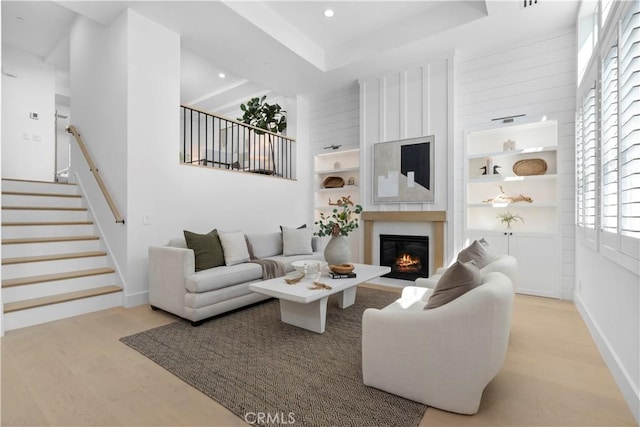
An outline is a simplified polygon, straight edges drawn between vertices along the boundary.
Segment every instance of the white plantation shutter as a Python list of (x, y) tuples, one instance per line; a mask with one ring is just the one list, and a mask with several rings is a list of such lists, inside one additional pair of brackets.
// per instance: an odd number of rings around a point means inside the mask
[(576, 115), (576, 146), (575, 150), (576, 162), (576, 224), (582, 228), (584, 225), (584, 158), (583, 126), (583, 110), (581, 106)]
[(582, 138), (583, 140), (583, 163), (582, 167), (583, 179), (583, 205), (584, 227), (590, 229), (595, 229), (596, 211), (596, 187), (597, 165), (596, 160), (597, 138), (597, 128), (596, 124), (597, 120), (595, 87), (592, 87), (585, 96), (583, 100)]
[(602, 72), (600, 106), (601, 114), (601, 159), (600, 163), (601, 171), (601, 229), (613, 233), (618, 233), (618, 67), (617, 46), (613, 46), (609, 51), (602, 64)]
[(619, 124), (620, 133), (619, 138), (619, 162), (621, 235), (640, 238), (640, 9), (636, 6), (634, 11), (622, 21), (620, 30), (619, 51)]

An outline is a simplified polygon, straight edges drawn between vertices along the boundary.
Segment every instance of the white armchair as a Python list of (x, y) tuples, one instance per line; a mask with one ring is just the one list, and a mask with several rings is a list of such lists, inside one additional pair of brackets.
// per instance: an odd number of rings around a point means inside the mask
[(405, 287), (401, 298), (383, 309), (366, 309), (363, 315), (362, 332), (362, 363), (364, 384), (412, 400), (440, 409), (463, 414), (475, 414), (478, 410), (483, 390), (499, 371), (506, 356), (508, 344), (514, 294), (511, 282), (503, 273), (491, 272), (483, 275), (483, 284), (442, 306), (428, 310), (423, 309), (433, 289), (417, 287)]

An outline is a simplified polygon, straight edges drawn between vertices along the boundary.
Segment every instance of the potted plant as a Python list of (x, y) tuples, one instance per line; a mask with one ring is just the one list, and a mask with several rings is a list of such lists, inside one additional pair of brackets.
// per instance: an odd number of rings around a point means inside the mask
[(524, 223), (524, 219), (518, 214), (513, 214), (509, 211), (505, 211), (497, 215), (497, 218), (502, 222), (500, 223), (506, 224), (506, 229), (511, 229), (511, 224), (518, 221), (519, 220)]
[(327, 244), (324, 250), (324, 256), (329, 265), (335, 265), (347, 263), (351, 262), (351, 250), (348, 242), (345, 237), (359, 227), (358, 220), (356, 216), (362, 212), (362, 206), (358, 204), (355, 205), (347, 199), (343, 198), (341, 204), (337, 207), (333, 209), (331, 215), (327, 215), (323, 212), (320, 213), (320, 219), (314, 223), (319, 229), (313, 234), (320, 237), (331, 236), (330, 240)]
[[(266, 102), (266, 94), (260, 98), (256, 97), (252, 98), (245, 104), (241, 104), (240, 108), (243, 112), (243, 116), (237, 120), (249, 125), (274, 133), (280, 133), (286, 130), (287, 124), (285, 112), (279, 104), (270, 104)], [(276, 169), (275, 156), (271, 134), (268, 133), (267, 136), (275, 175)], [(256, 134), (261, 135), (265, 133), (255, 129)]]

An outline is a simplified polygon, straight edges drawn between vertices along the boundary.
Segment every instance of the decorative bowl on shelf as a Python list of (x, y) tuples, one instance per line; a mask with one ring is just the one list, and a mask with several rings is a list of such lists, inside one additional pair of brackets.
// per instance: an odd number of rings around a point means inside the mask
[(329, 269), (333, 272), (337, 274), (347, 274), (351, 273), (354, 269), (354, 265), (352, 264), (339, 264), (335, 265), (329, 265)]
[(530, 159), (525, 159), (517, 161), (513, 166), (513, 171), (515, 175), (519, 176), (523, 176), (542, 175), (546, 173), (547, 169), (547, 164), (545, 160), (538, 158), (534, 158)]
[(312, 260), (298, 260), (300, 261), (295, 261), (291, 264), (297, 272), (305, 273), (308, 275), (314, 275), (322, 271), (326, 268), (328, 264), (326, 261)]
[(323, 188), (337, 188), (344, 187), (345, 183), (343, 178), (338, 176), (328, 176), (323, 182)]

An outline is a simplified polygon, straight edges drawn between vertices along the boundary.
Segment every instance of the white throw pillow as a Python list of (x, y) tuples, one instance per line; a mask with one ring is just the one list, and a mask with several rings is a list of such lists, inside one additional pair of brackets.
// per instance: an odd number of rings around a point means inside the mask
[(292, 229), (284, 227), (282, 232), (283, 234), (283, 255), (286, 256), (300, 255), (313, 254), (312, 243), (311, 245), (312, 237), (312, 229), (310, 228)]
[(219, 237), (224, 253), (225, 265), (230, 266), (246, 262), (248, 262), (250, 258), (244, 234), (239, 231), (237, 232), (218, 232)]
[(271, 232), (267, 233), (263, 233), (247, 234), (247, 240), (253, 252), (253, 256), (258, 259), (272, 256), (281, 255), (283, 252), (283, 242), (281, 232)]

